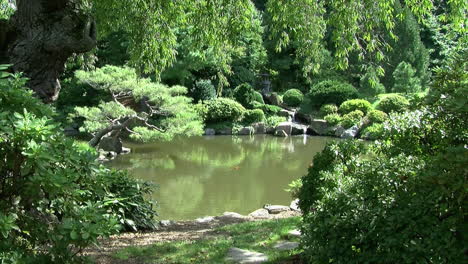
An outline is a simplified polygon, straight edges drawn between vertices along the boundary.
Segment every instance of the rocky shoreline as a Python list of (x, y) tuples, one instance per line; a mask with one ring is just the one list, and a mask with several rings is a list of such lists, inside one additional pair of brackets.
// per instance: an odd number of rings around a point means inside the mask
[[(209, 216), (198, 218), (194, 220), (184, 220), (178, 221), (166, 220), (162, 220), (157, 230), (151, 231), (131, 233), (122, 233), (99, 241), (100, 246), (86, 249), (82, 254), (92, 257), (98, 264), (117, 263), (121, 263), (111, 257), (112, 253), (120, 249), (131, 246), (146, 246), (161, 242), (184, 241), (193, 241), (201, 239), (208, 239), (214, 237), (219, 236), (220, 232), (215, 229), (227, 225), (252, 221), (259, 221), (286, 218), (300, 216), (301, 212), (297, 206), (298, 200), (293, 200), (289, 206), (279, 205), (267, 205), (254, 211), (247, 215), (243, 215), (233, 212), (226, 212), (218, 216)], [(300, 236), (300, 231), (294, 230), (290, 236)]]

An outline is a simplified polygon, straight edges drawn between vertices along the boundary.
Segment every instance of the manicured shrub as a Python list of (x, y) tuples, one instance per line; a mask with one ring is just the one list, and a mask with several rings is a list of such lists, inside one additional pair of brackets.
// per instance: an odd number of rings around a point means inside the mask
[(378, 110), (372, 110), (368, 112), (365, 118), (370, 124), (379, 123), (383, 123), (388, 117), (388, 116), (385, 112)]
[(261, 103), (261, 104), (265, 104), (263, 97), (261, 93), (257, 91), (254, 91), (254, 102)]
[(245, 107), (250, 109), (254, 107), (255, 102), (262, 103), (264, 103), (261, 94), (260, 94), (254, 90), (250, 84), (245, 83), (240, 85), (234, 89), (234, 99)]
[(282, 110), (282, 108), (274, 105), (265, 104), (257, 103), (259, 102), (254, 102), (253, 107), (254, 105), (254, 109), (261, 109), (265, 114), (269, 116), (276, 115)]
[(416, 73), (411, 64), (404, 62), (399, 63), (397, 67), (393, 73), (394, 84), (391, 92), (400, 93), (415, 93), (421, 91), (421, 80), (415, 76)]
[(375, 123), (365, 128), (361, 133), (361, 138), (372, 140), (375, 140), (380, 139), (383, 137), (384, 133), (384, 128), (383, 124), (379, 123)]
[(408, 100), (404, 97), (400, 95), (393, 95), (393, 94), (388, 96), (383, 99), (378, 103), (377, 108), (378, 109), (386, 113), (397, 112), (401, 112), (407, 109), (409, 109), (408, 108), (410, 104)]
[(231, 122), (238, 121), (246, 110), (242, 105), (235, 101), (231, 99), (225, 98), (219, 98), (212, 100), (205, 102), (206, 108), (206, 123), (214, 123), (227, 121)]
[(267, 127), (272, 128), (276, 127), (279, 123), (287, 121), (287, 118), (282, 116), (269, 116), (271, 117), (267, 117), (265, 121)]
[(362, 99), (352, 99), (344, 102), (340, 105), (339, 110), (340, 113), (345, 114), (349, 113), (356, 110), (361, 110), (365, 115), (372, 107), (371, 103), (366, 100)]
[(337, 113), (338, 111), (338, 107), (334, 104), (325, 104), (320, 107), (320, 113), (324, 116), (331, 114)]
[(324, 120), (328, 122), (327, 123), (333, 126), (338, 125), (342, 120), (342, 118), (339, 114), (335, 113), (331, 113), (333, 114), (329, 114), (324, 117)]
[(191, 94), (194, 99), (196, 102), (202, 100), (210, 100), (216, 98), (216, 89), (212, 83), (211, 80), (206, 80), (202, 79), (197, 81), (191, 90)]
[(339, 105), (345, 101), (351, 99), (358, 98), (358, 92), (355, 87), (348, 83), (336, 81), (328, 80), (327, 81), (323, 81), (313, 86), (310, 91), (307, 95), (310, 99), (313, 106), (318, 107), (324, 104), (334, 104)]
[(291, 90), (287, 90), (283, 95), (283, 102), (288, 106), (292, 107), (296, 107), (300, 105), (304, 99), (304, 95), (303, 94), (300, 90), (296, 89), (289, 89)]
[(342, 126), (347, 129), (359, 123), (364, 116), (364, 114), (362, 111), (358, 110), (354, 110), (354, 111), (344, 115), (341, 122)]
[(264, 112), (260, 109), (254, 109), (252, 110), (248, 110), (244, 112), (243, 121), (244, 122), (248, 124), (256, 123), (257, 122), (261, 122), (265, 120), (265, 116)]

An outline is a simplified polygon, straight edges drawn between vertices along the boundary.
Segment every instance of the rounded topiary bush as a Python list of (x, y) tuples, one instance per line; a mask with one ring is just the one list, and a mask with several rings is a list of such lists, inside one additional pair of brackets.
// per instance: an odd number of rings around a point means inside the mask
[(332, 80), (326, 80), (328, 81), (323, 81), (313, 86), (307, 96), (310, 100), (313, 106), (318, 107), (324, 104), (334, 104), (339, 105), (345, 101), (351, 99), (358, 98), (358, 93), (357, 89), (348, 83)]
[(211, 81), (212, 80), (198, 80), (195, 84), (191, 90), (191, 94), (195, 101), (206, 100), (210, 100), (216, 98), (216, 90), (214, 86)]
[(249, 108), (253, 108), (255, 103), (255, 102), (260, 103), (264, 103), (263, 99), (261, 95), (261, 94), (254, 90), (250, 84), (245, 83), (240, 85), (234, 89), (234, 99), (245, 107)]
[(239, 120), (242, 116), (246, 110), (242, 105), (235, 101), (231, 99), (225, 98), (219, 98), (212, 100), (205, 102), (206, 108), (206, 122), (209, 123), (223, 122), (226, 121), (233, 122)]
[(377, 108), (378, 109), (386, 113), (397, 112), (402, 112), (408, 108), (410, 104), (408, 100), (404, 97), (400, 95), (395, 94), (387, 96), (378, 103)]
[(342, 126), (347, 129), (359, 123), (364, 116), (364, 114), (363, 112), (359, 110), (356, 110), (344, 115), (341, 122)]
[(333, 113), (325, 116), (324, 119), (327, 123), (333, 126), (337, 125), (341, 122), (342, 118), (339, 114), (335, 113)]
[(372, 107), (371, 103), (366, 100), (362, 99), (352, 99), (344, 102), (340, 105), (339, 110), (340, 113), (345, 114), (349, 113), (356, 110), (361, 110), (365, 115)]
[(257, 122), (261, 122), (265, 120), (265, 116), (264, 112), (260, 109), (255, 109), (251, 110), (246, 110), (248, 111), (244, 112), (243, 121), (244, 122), (248, 124), (256, 123)]
[(264, 113), (265, 114), (270, 116), (275, 115), (277, 115), (282, 109), (283, 108), (273, 105), (265, 104), (257, 103), (259, 102), (254, 102), (254, 109), (261, 109)]
[(368, 122), (372, 124), (377, 123), (383, 123), (388, 117), (388, 116), (385, 112), (378, 110), (372, 110), (368, 112), (365, 118), (369, 121)]
[(304, 99), (304, 95), (303, 94), (300, 90), (296, 89), (290, 89), (285, 92), (283, 96), (283, 102), (288, 106), (292, 107), (296, 107), (300, 105)]
[(338, 112), (338, 107), (334, 104), (325, 104), (320, 107), (320, 113), (324, 116), (336, 113)]
[(383, 136), (384, 132), (384, 128), (383, 124), (379, 123), (375, 123), (365, 128), (361, 133), (362, 136), (361, 137), (365, 139), (374, 140), (381, 139)]

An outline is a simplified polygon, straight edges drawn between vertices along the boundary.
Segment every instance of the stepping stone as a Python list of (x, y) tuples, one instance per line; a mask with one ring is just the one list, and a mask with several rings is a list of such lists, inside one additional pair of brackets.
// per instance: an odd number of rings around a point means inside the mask
[(300, 237), (301, 235), (301, 234), (300, 230), (292, 230), (288, 232), (288, 235), (292, 237)]
[(259, 218), (263, 219), (265, 218), (269, 218), (270, 215), (269, 214), (268, 210), (261, 208), (263, 209), (259, 209), (249, 214), (249, 216), (255, 218)]
[(294, 249), (300, 246), (298, 242), (294, 242), (280, 241), (273, 247), (276, 249), (281, 251), (285, 251)]
[(250, 264), (263, 263), (267, 261), (268, 261), (268, 258), (265, 254), (253, 251), (250, 251), (237, 248), (230, 248), (227, 255), (225, 259), (228, 262), (232, 262), (242, 264)]
[(198, 223), (209, 223), (213, 221), (214, 221), (214, 217), (208, 216), (207, 217), (199, 218), (198, 217), (195, 221)]
[(277, 205), (270, 205), (263, 207), (271, 214), (278, 214), (282, 212), (288, 211), (291, 209), (287, 206)]

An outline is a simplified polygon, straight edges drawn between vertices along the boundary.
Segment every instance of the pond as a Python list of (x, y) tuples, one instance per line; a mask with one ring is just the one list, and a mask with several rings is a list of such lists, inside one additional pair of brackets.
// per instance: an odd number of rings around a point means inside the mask
[(181, 220), (194, 219), (199, 217), (219, 215), (227, 211), (247, 214), (261, 207), (265, 204), (276, 204), (289, 205), (291, 198), (289, 193), (285, 191), (291, 181), (301, 177), (305, 174), (315, 154), (323, 149), (325, 145), (332, 138), (300, 136), (285, 138), (281, 138), (265, 135), (239, 137), (225, 136), (183, 138), (167, 142), (147, 144), (135, 144), (129, 143), (124, 145), (132, 149), (132, 154), (122, 155), (107, 164), (113, 168), (129, 170), (130, 174), (137, 178), (154, 182), (158, 187), (153, 196), (158, 204), (157, 210), (161, 219)]

